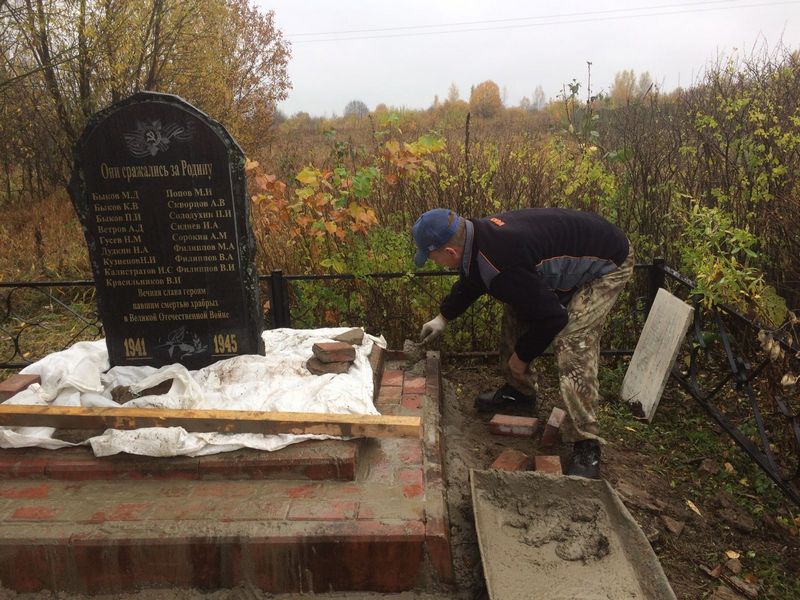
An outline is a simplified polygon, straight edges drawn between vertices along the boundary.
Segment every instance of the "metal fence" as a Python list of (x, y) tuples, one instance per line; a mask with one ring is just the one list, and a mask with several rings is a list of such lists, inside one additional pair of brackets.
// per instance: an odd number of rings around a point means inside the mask
[[(267, 327), (311, 328), (348, 325), (361, 326), (371, 333), (384, 336), (391, 348), (402, 348), (404, 340), (417, 338), (422, 323), (437, 314), (439, 302), (456, 279), (453, 273), (441, 271), (321, 275), (284, 275), (280, 270), (259, 277)], [(20, 282), (0, 282), (0, 369), (19, 369), (54, 351), (61, 350), (80, 340), (91, 340), (103, 337), (103, 328), (96, 308), (94, 283), (89, 280), (72, 281)], [(450, 355), (489, 354), (496, 352), (502, 306), (488, 296), (480, 299), (459, 319), (451, 323), (441, 349)], [(655, 294), (657, 279), (652, 278), (653, 265), (643, 264), (636, 267), (637, 277), (611, 319), (608, 331), (614, 332), (612, 353), (631, 353), (648, 308)]]
[[(800, 472), (800, 404), (797, 393), (779, 385), (782, 372), (800, 373), (800, 355), (796, 342), (778, 341), (784, 351), (780, 361), (768, 358), (755, 340), (760, 326), (735, 310), (724, 306), (707, 307), (692, 293), (693, 283), (660, 261), (636, 266), (634, 275), (610, 317), (603, 340), (603, 354), (631, 355), (659, 287), (664, 287), (695, 306), (695, 318), (671, 375), (795, 503), (800, 504), (797, 485)], [(275, 271), (260, 278), (267, 327), (311, 328), (342, 325), (363, 326), (369, 333), (385, 336), (390, 348), (402, 348), (405, 340), (416, 340), (421, 324), (437, 314), (439, 302), (455, 279), (450, 272), (380, 273), (329, 275), (288, 275)], [(93, 281), (0, 282), (3, 311), (0, 315), (0, 368), (15, 370), (78, 341), (102, 338), (103, 330), (96, 308)], [(502, 306), (485, 295), (464, 315), (448, 325), (448, 333), (440, 342), (444, 358), (496, 354)]]
[(671, 375), (685, 391), (691, 395), (708, 414), (761, 468), (795, 504), (800, 505), (800, 394), (797, 386), (782, 385), (783, 375), (800, 373), (800, 353), (796, 337), (785, 335), (770, 336), (777, 347), (770, 356), (758, 339), (761, 326), (729, 306), (705, 306), (699, 297), (691, 294), (694, 282), (662, 264), (659, 269), (663, 274), (663, 286), (694, 306), (694, 318)]

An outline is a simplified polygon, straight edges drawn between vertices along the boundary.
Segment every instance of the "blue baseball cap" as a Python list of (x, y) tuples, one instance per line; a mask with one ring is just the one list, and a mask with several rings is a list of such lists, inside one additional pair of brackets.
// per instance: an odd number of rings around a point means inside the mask
[(427, 261), (429, 253), (441, 247), (456, 233), (460, 219), (456, 213), (448, 209), (436, 208), (422, 214), (413, 226), (412, 233), (417, 249), (414, 259), (415, 264), (418, 269)]

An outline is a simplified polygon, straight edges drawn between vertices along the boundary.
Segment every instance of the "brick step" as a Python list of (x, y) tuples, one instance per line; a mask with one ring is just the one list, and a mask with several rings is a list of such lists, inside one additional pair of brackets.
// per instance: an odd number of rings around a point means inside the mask
[(54, 451), (35, 448), (0, 449), (0, 479), (106, 480), (111, 479), (227, 479), (231, 480), (276, 478), (353, 481), (357, 467), (359, 441), (322, 440), (305, 442), (272, 452), (246, 449), (201, 457), (151, 457), (122, 454), (99, 458), (94, 456), (89, 448), (66, 448)]
[(32, 449), (0, 450), (0, 579), (4, 587), (21, 593), (47, 590), (91, 594), (115, 594), (149, 588), (194, 588), (206, 590), (250, 586), (272, 593), (348, 591), (402, 592), (413, 589), (421, 582), (453, 582), (453, 576), (439, 434), (439, 404), (441, 389), (438, 355), (427, 356), (425, 377), (407, 375), (401, 370), (384, 371), (376, 404), (386, 414), (410, 414), (423, 416), (423, 439), (366, 439), (350, 441), (331, 440), (306, 442), (272, 453), (241, 451), (199, 458), (91, 457), (86, 449), (50, 451)]
[(408, 496), (402, 484), (327, 482), (256, 481), (14, 482), (0, 485), (0, 579), (6, 587), (23, 593), (47, 589), (75, 593), (114, 593), (150, 587), (228, 588), (246, 584), (271, 592), (366, 590), (393, 592), (413, 589), (422, 568), (426, 541), (424, 496)]

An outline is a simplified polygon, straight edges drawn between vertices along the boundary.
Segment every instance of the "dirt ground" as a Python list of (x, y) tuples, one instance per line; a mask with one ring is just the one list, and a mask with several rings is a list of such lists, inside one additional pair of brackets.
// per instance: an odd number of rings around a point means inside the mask
[[(748, 557), (732, 558), (724, 552), (745, 548), (755, 556), (779, 557), (775, 570), (778, 579), (800, 574), (800, 541), (768, 514), (756, 521), (724, 492), (693, 507), (687, 502), (694, 490), (684, 482), (677, 482), (670, 474), (671, 451), (668, 447), (658, 454), (641, 451), (616, 432), (603, 449), (603, 476), (616, 490), (649, 539), (678, 598), (725, 600), (741, 598), (778, 598), (788, 600), (797, 596), (758, 592), (749, 573)], [(454, 588), (432, 593), (411, 592), (402, 594), (342, 593), (313, 596), (320, 598), (362, 600), (488, 600), (475, 531), (469, 481), (469, 469), (486, 469), (505, 448), (515, 448), (530, 455), (540, 452), (534, 439), (491, 435), (488, 429), (489, 415), (476, 414), (472, 401), (479, 391), (497, 388), (502, 382), (492, 365), (461, 363), (443, 366), (444, 388), (442, 430), (453, 558), (456, 581)], [(306, 595), (270, 595), (251, 588), (242, 587), (206, 594), (184, 590), (149, 590), (127, 595), (93, 596), (97, 600), (164, 600), (171, 597), (180, 600), (261, 600), (267, 598), (293, 600), (310, 597)], [(554, 377), (545, 375), (540, 377), (538, 418), (546, 420), (557, 394)], [(63, 594), (14, 594), (0, 589), (0, 600), (78, 600), (79, 596)], [(659, 419), (667, 419), (686, 409), (681, 400), (670, 400), (670, 386), (659, 408)], [(565, 465), (571, 448), (564, 444), (545, 453), (559, 453)], [(689, 468), (697, 470), (697, 478), (706, 476), (698, 466), (705, 457), (692, 457)], [(738, 586), (740, 594), (730, 591)], [(737, 562), (742, 570), (737, 574)]]
[[(776, 580), (800, 578), (800, 542), (795, 531), (777, 525), (773, 515), (766, 514), (758, 521), (740, 507), (729, 493), (722, 491), (701, 503), (691, 482), (709, 476), (702, 467), (704, 459), (723, 461), (722, 457), (693, 456), (681, 466), (693, 471), (689, 483), (680, 481), (670, 472), (676, 459), (671, 448), (662, 448), (656, 453), (640, 451), (622, 436), (613, 437), (604, 431), (608, 444), (603, 448), (602, 477), (613, 486), (650, 541), (677, 597), (681, 599), (798, 598), (791, 591), (783, 595), (777, 588), (767, 595), (754, 579), (749, 569), (758, 557), (776, 557), (782, 564), (773, 564)], [(484, 365), (462, 365), (443, 370), (446, 384), (443, 418), (449, 508), (452, 527), (454, 560), (460, 593), (456, 597), (463, 600), (481, 598), (484, 586), (473, 522), (468, 476), (469, 467), (487, 468), (503, 449), (511, 447), (527, 453), (558, 453), (565, 465), (572, 448), (564, 443), (556, 449), (540, 449), (530, 439), (495, 436), (488, 433), (489, 415), (478, 415), (472, 407), (472, 399), (480, 390), (497, 388), (502, 382), (491, 367)], [(659, 408), (658, 419), (669, 420), (684, 412), (700, 410), (669, 386)], [(546, 419), (558, 394), (554, 374), (540, 373), (538, 418)], [(698, 515), (686, 501), (694, 497)], [(728, 553), (738, 549), (742, 556), (732, 559)], [(744, 548), (754, 556), (744, 556)], [(741, 586), (737, 593), (730, 588)]]

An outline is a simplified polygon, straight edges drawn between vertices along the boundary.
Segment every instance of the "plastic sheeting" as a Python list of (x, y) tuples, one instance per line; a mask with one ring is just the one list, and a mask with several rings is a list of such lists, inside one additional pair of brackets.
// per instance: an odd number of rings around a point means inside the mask
[[(365, 335), (362, 345), (356, 347), (356, 360), (346, 374), (313, 375), (305, 368), (314, 343), (334, 341), (334, 337), (349, 330), (345, 327), (308, 330), (278, 329), (263, 332), (267, 355), (243, 355), (219, 361), (200, 370), (190, 371), (178, 363), (160, 368), (121, 366), (110, 369), (105, 341), (79, 342), (66, 350), (52, 354), (20, 371), (25, 374), (38, 374), (42, 381), (8, 399), (6, 404), (100, 407), (126, 407), (205, 410), (209, 409), (325, 413), (379, 414), (373, 404), (373, 374), (368, 358), (374, 344), (385, 347), (384, 339)], [(88, 444), (99, 457), (123, 452), (151, 456), (198, 456), (246, 448), (277, 450), (290, 444), (310, 439), (324, 439), (329, 436), (198, 433), (191, 433), (179, 427), (108, 431), (77, 444), (53, 438), (55, 429), (47, 427), (0, 427), (0, 448), (39, 447), (51, 449)], [(113, 401), (111, 391), (118, 386), (128, 386), (134, 395), (172, 379), (170, 390), (164, 394), (140, 396), (122, 404)]]

